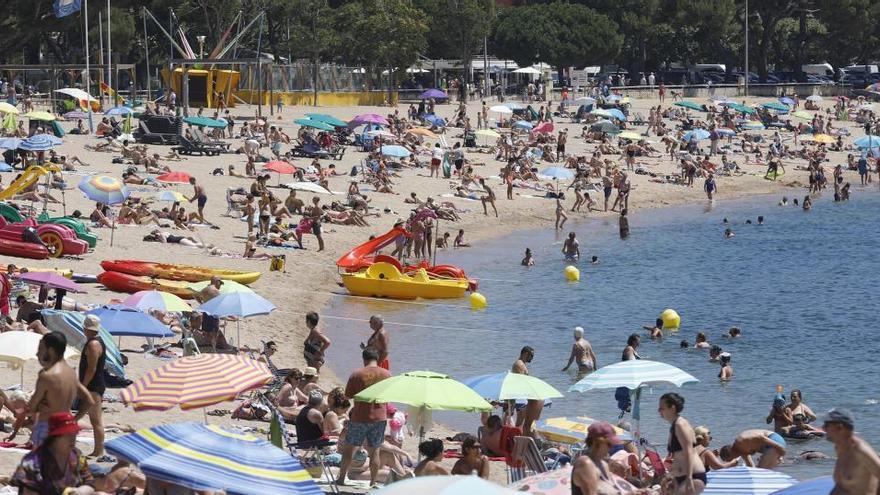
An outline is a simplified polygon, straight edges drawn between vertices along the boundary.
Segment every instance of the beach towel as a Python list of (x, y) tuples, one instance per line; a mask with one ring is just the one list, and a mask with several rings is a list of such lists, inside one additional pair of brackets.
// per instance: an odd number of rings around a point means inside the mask
[[(71, 311), (43, 309), (41, 313), (49, 330), (58, 331), (64, 334), (67, 339), (69, 345), (81, 351), (87, 340), (82, 330), (85, 314)], [(125, 378), (125, 373), (122, 356), (113, 338), (104, 327), (100, 325), (99, 334), (106, 348), (105, 370), (116, 377)]]

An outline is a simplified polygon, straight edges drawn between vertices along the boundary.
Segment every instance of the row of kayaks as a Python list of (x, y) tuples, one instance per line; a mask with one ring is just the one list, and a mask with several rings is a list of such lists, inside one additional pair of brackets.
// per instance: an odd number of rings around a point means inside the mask
[(161, 263), (132, 260), (105, 260), (100, 264), (105, 271), (97, 276), (97, 281), (112, 291), (130, 293), (146, 290), (156, 290), (170, 293), (185, 299), (190, 299), (194, 297), (194, 292), (190, 287), (192, 283), (208, 280), (216, 276), (224, 280), (234, 281), (245, 285), (253, 283), (259, 279), (261, 272), (251, 272), (176, 264)]

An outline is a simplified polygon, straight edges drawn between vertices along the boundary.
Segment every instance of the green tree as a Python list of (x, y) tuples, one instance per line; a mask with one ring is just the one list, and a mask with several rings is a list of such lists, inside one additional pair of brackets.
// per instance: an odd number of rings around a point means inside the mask
[(869, 63), (875, 55), (876, 48), (880, 43), (880, 3), (873, 0), (823, 0), (818, 3), (819, 12), (815, 15), (824, 23), (827, 30), (827, 35), (823, 37), (823, 46), (827, 48), (825, 55), (826, 60), (836, 67), (840, 67), (856, 63)]
[(762, 81), (767, 79), (769, 60), (774, 35), (779, 23), (796, 12), (799, 6), (799, 0), (763, 0), (758, 2), (749, 2), (749, 20), (750, 42), (754, 47), (755, 59), (758, 75)]

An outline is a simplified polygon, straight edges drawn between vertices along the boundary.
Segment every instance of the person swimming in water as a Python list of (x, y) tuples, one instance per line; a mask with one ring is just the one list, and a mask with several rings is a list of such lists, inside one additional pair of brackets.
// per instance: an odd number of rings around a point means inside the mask
[(763, 225), (764, 221), (764, 217), (762, 216), (758, 216), (757, 219), (757, 225)]
[(653, 340), (661, 339), (663, 336), (662, 330), (663, 328), (663, 322), (662, 318), (657, 318), (654, 326), (643, 326), (643, 328), (649, 332), (649, 337)]
[(600, 264), (600, 262), (598, 256), (594, 255), (593, 255), (591, 259), (591, 263), (592, 265), (596, 265)]
[(802, 205), (803, 210), (810, 210), (812, 206), (812, 201), (810, 197), (811, 196), (805, 196), (803, 200)]
[(526, 248), (524, 257), (521, 261), (521, 265), (524, 266), (533, 266), (534, 264), (534, 258), (533, 260), (532, 252), (530, 248)]
[(578, 262), (580, 255), (579, 246), (579, 242), (577, 241), (575, 232), (570, 232), (566, 240), (563, 245), (562, 252), (565, 256), (565, 261)]
[(730, 238), (735, 237), (735, 233), (729, 228), (726, 228), (724, 232), (724, 237), (726, 238)]
[(733, 377), (733, 369), (730, 364), (731, 358), (731, 354), (728, 352), (722, 352), (719, 356), (719, 360), (721, 368), (718, 376), (720, 380), (725, 381), (730, 381)]

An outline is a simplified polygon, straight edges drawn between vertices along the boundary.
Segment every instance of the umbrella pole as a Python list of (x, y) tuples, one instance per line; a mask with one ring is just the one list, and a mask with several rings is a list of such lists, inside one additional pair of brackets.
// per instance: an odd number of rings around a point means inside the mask
[(21, 363), (20, 376), (20, 386), (23, 391), (24, 389), (24, 382), (23, 378), (24, 374), (24, 366), (25, 366), (24, 362)]
[(116, 217), (114, 214), (111, 229), (111, 235), (110, 246), (113, 246), (114, 237), (115, 229), (115, 221)]
[(203, 407), (203, 411), (204, 419), (206, 426), (208, 423), (208, 418), (207, 411), (206, 407)]
[(237, 330), (236, 343), (237, 343), (239, 347), (241, 347), (240, 330), (240, 320), (236, 320), (236, 332)]

